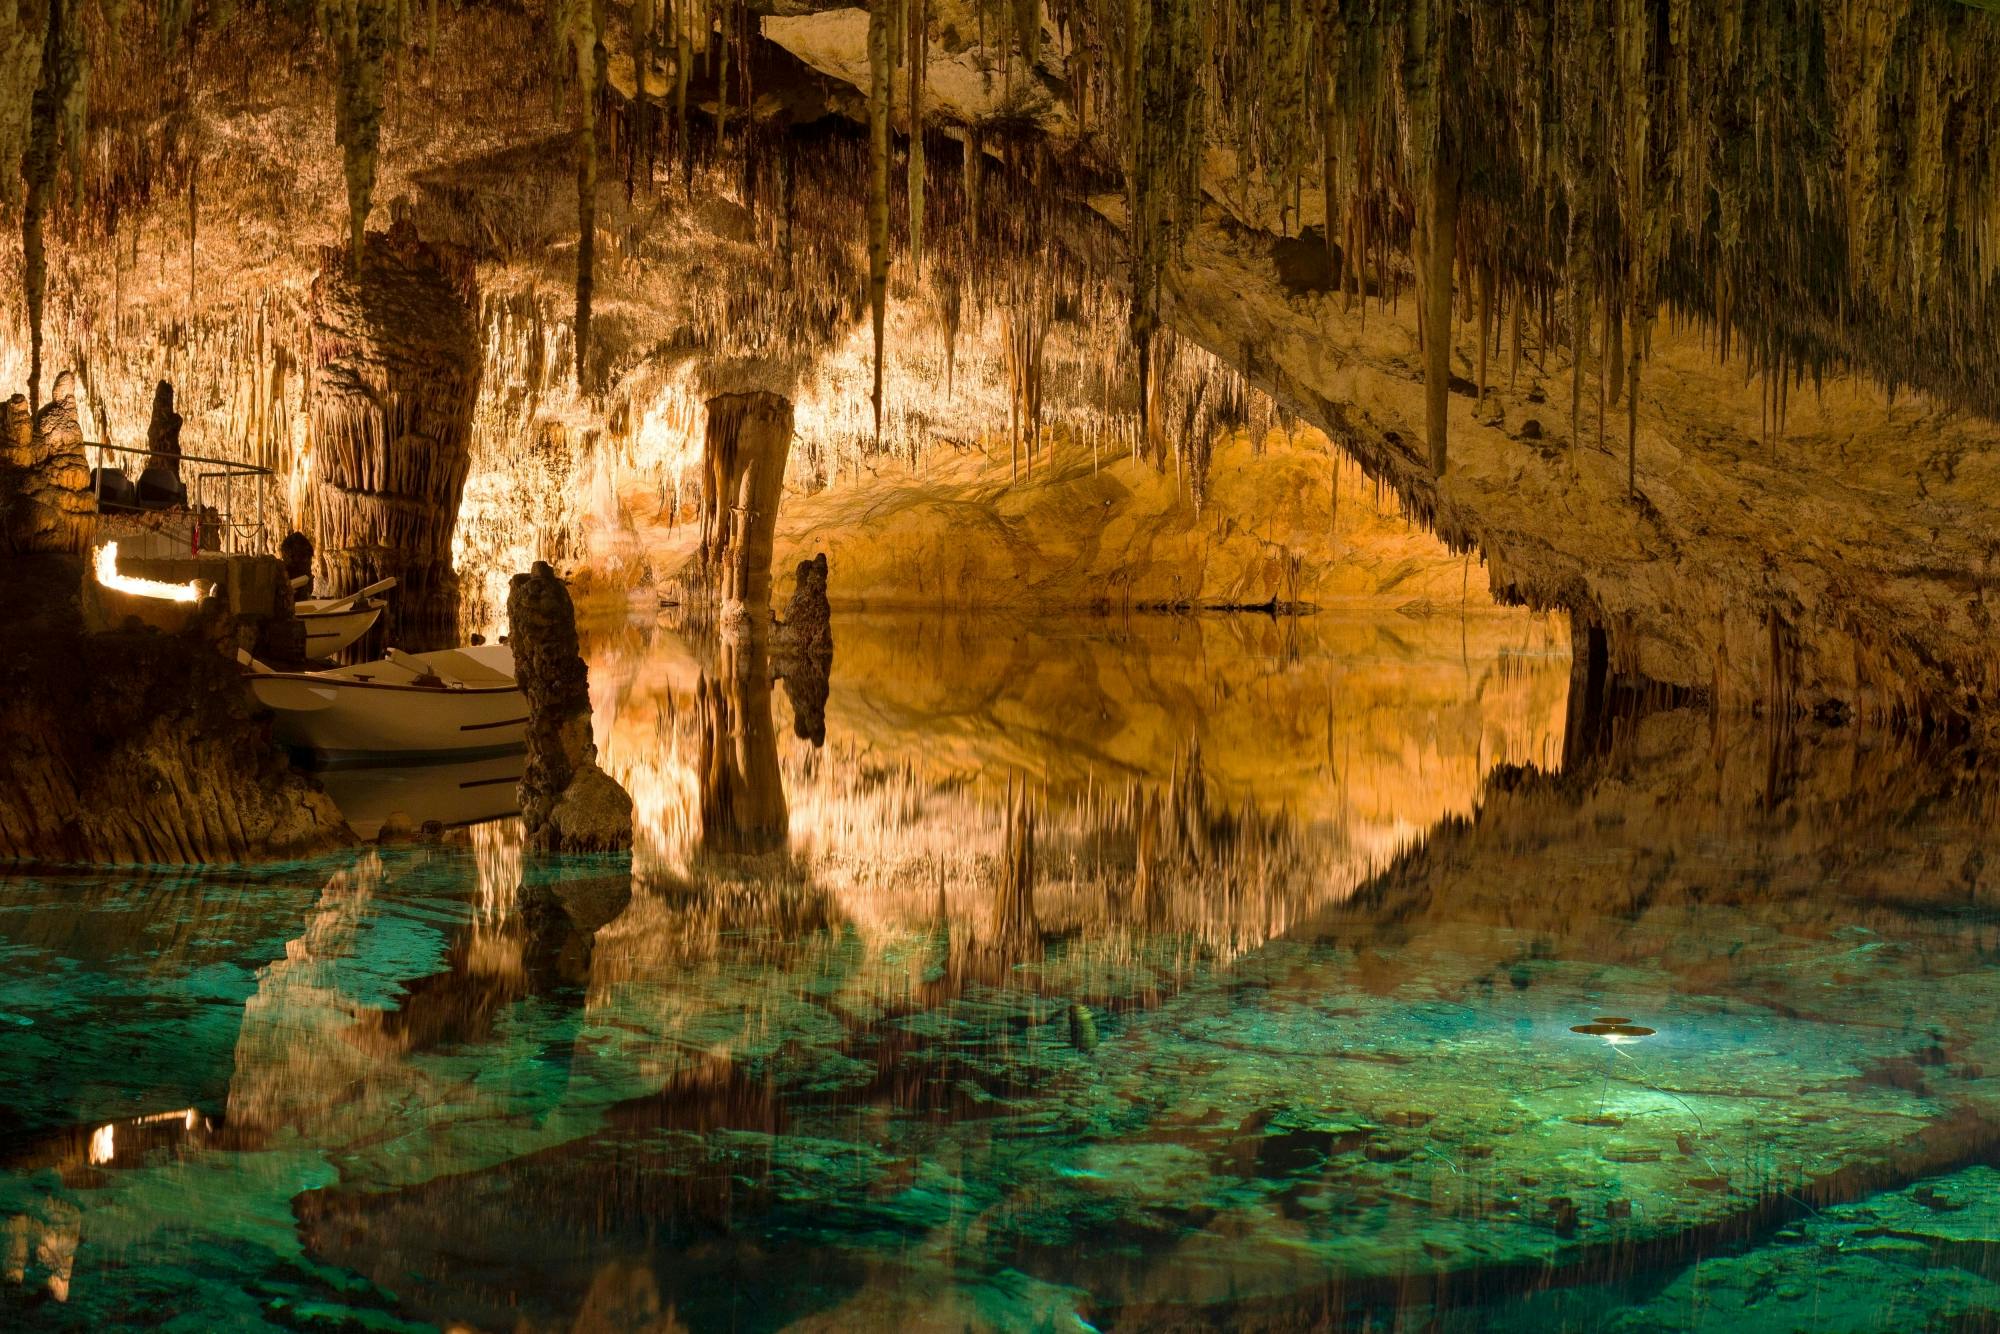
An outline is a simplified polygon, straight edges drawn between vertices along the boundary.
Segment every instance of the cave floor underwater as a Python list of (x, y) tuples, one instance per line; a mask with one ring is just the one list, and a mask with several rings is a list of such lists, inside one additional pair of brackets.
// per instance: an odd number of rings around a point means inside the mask
[[(632, 858), (525, 856), (507, 818), (298, 863), (191, 870), (18, 869), (0, 877), (0, 1319), (12, 1328), (606, 1329), (1332, 1327), (1548, 1330), (1986, 1328), (2000, 1311), (2000, 925), (1988, 852), (2000, 788), (1947, 758), (1866, 730), (1721, 725), (1688, 710), (1651, 713), (1584, 747), (1568, 736), (1568, 635), (1539, 617), (1336, 615), (1058, 620), (840, 615), (819, 741), (794, 696), (651, 618), (587, 630), (599, 757), (637, 802)], [(329, 783), (365, 834), (435, 797), (459, 820), (504, 813), (511, 786), (481, 769), (424, 793)]]

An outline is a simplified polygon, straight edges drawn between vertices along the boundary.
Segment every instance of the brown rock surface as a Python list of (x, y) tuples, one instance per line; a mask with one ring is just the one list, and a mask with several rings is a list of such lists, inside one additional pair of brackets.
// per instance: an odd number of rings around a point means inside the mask
[(722, 621), (760, 623), (769, 606), (773, 541), (793, 429), (793, 408), (789, 400), (765, 391), (720, 395), (708, 401), (703, 457), (703, 565), (719, 599)]
[(11, 561), (0, 577), (0, 608), (13, 631), (0, 655), (0, 857), (128, 863), (194, 863), (309, 854), (353, 841), (339, 813), (318, 786), (289, 767), (272, 747), (236, 668), (215, 651), (199, 626), (177, 636), (143, 630), (84, 634), (74, 598), (83, 572), (74, 558), (34, 557)]
[(78, 425), (72, 377), (66, 373), (57, 379), (54, 398), (37, 416), (31, 415), (25, 396), (17, 394), (0, 409), (0, 515), (0, 552), (83, 552), (97, 527), (96, 502), (90, 491), (89, 465), (81, 451), (82, 433)]
[(592, 735), (588, 672), (578, 650), (574, 608), (567, 589), (548, 564), (538, 561), (530, 572), (514, 577), (507, 602), (516, 675), (528, 702), (527, 756), (519, 791), (524, 831), (531, 845), (546, 850), (584, 852), (629, 849), (632, 835), (632, 799), (598, 768)]

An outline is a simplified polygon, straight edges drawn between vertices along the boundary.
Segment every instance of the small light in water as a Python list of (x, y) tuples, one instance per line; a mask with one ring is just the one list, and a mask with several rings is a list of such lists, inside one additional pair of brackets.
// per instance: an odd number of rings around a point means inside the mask
[(99, 583), (108, 588), (136, 596), (180, 602), (196, 602), (200, 595), (199, 583), (195, 581), (179, 584), (119, 574), (117, 567), (117, 543), (109, 540), (99, 548), (95, 560), (95, 574)]
[(1579, 1034), (1603, 1037), (1609, 1045), (1620, 1045), (1656, 1034), (1656, 1029), (1635, 1024), (1628, 1018), (1620, 1016), (1599, 1016), (1593, 1022), (1571, 1026), (1570, 1031)]
[(111, 1161), (115, 1153), (115, 1128), (113, 1124), (106, 1124), (93, 1132), (88, 1149), (88, 1160), (91, 1165), (100, 1165)]

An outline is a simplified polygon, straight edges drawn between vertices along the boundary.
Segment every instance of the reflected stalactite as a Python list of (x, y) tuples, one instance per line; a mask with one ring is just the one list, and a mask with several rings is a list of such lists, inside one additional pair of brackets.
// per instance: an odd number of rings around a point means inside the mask
[(700, 839), (703, 850), (719, 855), (760, 854), (784, 851), (788, 842), (789, 818), (772, 714), (771, 677), (767, 643), (760, 634), (724, 639), (714, 673), (703, 672), (697, 688), (700, 735)]
[(824, 745), (826, 733), (825, 714), (834, 655), (834, 643), (827, 592), (828, 564), (823, 552), (797, 565), (793, 595), (783, 618), (774, 627), (772, 639), (772, 672), (782, 680), (792, 709), (794, 735), (817, 746)]
[(1036, 803), (1026, 784), (1016, 791), (1010, 783), (1001, 856), (996, 872), (992, 910), (991, 937), (997, 948), (1010, 953), (1032, 952), (1040, 945), (1040, 927), (1035, 907), (1036, 868)]

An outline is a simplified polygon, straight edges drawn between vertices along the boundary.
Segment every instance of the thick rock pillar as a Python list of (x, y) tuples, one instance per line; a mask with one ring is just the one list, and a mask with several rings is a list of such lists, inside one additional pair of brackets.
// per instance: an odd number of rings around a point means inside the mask
[(546, 850), (581, 852), (628, 850), (632, 842), (632, 801), (622, 788), (598, 767), (592, 733), (587, 668), (580, 656), (573, 604), (563, 582), (546, 562), (537, 562), (531, 572), (514, 576), (509, 591), (510, 644), (518, 680), (528, 702), (527, 756), (519, 791), (524, 833), (531, 846)]
[(771, 567), (775, 526), (793, 428), (793, 406), (789, 400), (767, 391), (723, 394), (707, 401), (702, 522), (704, 578), (719, 597), (721, 622), (763, 626), (770, 605)]
[(482, 369), (470, 265), (451, 259), (401, 228), (370, 237), (359, 272), (351, 274), (346, 250), (327, 248), (311, 293), (313, 480), (306, 527), (315, 547), (320, 588), (337, 596), (391, 575), (400, 581), (386, 614), (388, 643), (413, 652), (443, 646), (457, 639), (458, 592), (451, 562), (452, 535), (469, 466), (471, 422)]

